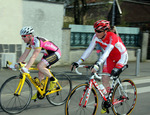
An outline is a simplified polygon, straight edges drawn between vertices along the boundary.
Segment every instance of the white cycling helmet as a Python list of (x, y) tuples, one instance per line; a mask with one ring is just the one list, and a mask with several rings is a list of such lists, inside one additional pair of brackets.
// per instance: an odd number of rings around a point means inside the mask
[(32, 27), (28, 26), (27, 27), (23, 27), (20, 32), (20, 35), (26, 35), (33, 34), (34, 31)]

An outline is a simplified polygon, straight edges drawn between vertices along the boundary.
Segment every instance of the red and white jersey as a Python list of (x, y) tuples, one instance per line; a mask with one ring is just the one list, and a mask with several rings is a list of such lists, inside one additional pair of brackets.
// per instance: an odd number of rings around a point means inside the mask
[[(89, 46), (86, 50), (81, 57), (81, 59), (85, 60), (91, 53), (98, 42), (100, 45), (104, 50), (104, 51), (103, 55), (99, 58), (99, 62), (102, 63), (108, 58), (106, 57), (108, 57), (114, 61), (118, 62), (122, 57), (122, 56), (127, 55), (128, 55), (127, 52), (126, 48), (121, 39), (121, 38), (112, 32), (107, 32), (107, 33), (104, 39), (102, 40), (97, 38), (96, 35), (96, 33), (93, 37), (91, 42)], [(126, 60), (122, 60), (120, 61), (125, 61)], [(121, 62), (123, 63), (125, 62)]]

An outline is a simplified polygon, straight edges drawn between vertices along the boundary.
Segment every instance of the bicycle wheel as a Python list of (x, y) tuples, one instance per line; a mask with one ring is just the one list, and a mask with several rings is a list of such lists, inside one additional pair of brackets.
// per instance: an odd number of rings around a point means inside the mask
[(137, 98), (137, 90), (135, 85), (133, 81), (129, 79), (124, 79), (126, 80), (122, 80), (121, 83), (122, 84), (116, 84), (112, 97), (112, 109), (115, 115), (129, 115), (131, 113), (135, 106)]
[(32, 94), (32, 88), (30, 82), (26, 79), (20, 95), (18, 95), (14, 94), (17, 87), (19, 83), (20, 79), (20, 77), (18, 76), (14, 76), (12, 77), (11, 77), (4, 82), (1, 87), (0, 92), (0, 105), (2, 109), (6, 112), (10, 114), (16, 114), (22, 112), (29, 104), (31, 100)]
[[(86, 105), (87, 106), (84, 106), (86, 99), (87, 93), (88, 95), (88, 90), (89, 84), (81, 84), (77, 86), (73, 89), (72, 90), (69, 95), (65, 105), (65, 115), (95, 115), (98, 107), (98, 97), (95, 89), (92, 87), (89, 97), (89, 99)], [(83, 98), (82, 103), (81, 100), (82, 98)], [(85, 94), (83, 97), (84, 92)], [(80, 103), (81, 101), (81, 104)]]
[[(58, 82), (61, 86), (63, 88), (59, 91), (55, 93), (53, 93), (49, 95), (46, 96), (47, 100), (52, 104), (55, 105), (55, 106), (64, 104), (68, 96), (70, 91), (71, 91), (72, 87), (72, 83), (68, 75), (67, 75), (63, 73), (55, 73), (54, 77), (55, 76), (58, 80)], [(58, 84), (56, 83), (57, 87), (56, 85), (56, 88), (59, 88)]]

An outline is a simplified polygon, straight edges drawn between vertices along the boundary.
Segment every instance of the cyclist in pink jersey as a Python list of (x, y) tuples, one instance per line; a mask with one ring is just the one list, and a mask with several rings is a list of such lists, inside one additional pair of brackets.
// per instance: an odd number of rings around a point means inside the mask
[[(99, 20), (94, 23), (94, 25), (95, 33), (89, 46), (82, 55), (80, 59), (76, 62), (73, 62), (71, 66), (71, 69), (78, 67), (86, 58), (88, 58), (91, 53), (95, 47), (97, 43), (104, 49), (104, 52), (97, 62), (93, 66), (91, 69), (92, 72), (94, 72), (98, 71), (100, 66), (104, 63), (103, 70), (103, 72), (115, 75), (118, 71), (121, 68), (125, 65), (126, 65), (128, 60), (128, 56), (126, 48), (121, 39), (121, 38), (114, 33), (109, 31), (110, 27), (110, 25), (109, 21), (105, 20)], [(109, 91), (110, 87), (109, 80), (111, 79), (107, 76), (103, 76), (102, 78), (102, 82), (107, 91)], [(101, 111), (101, 113), (105, 113), (107, 111)]]
[[(40, 78), (35, 78), (38, 85), (42, 88), (42, 83), (44, 86), (44, 76), (48, 76), (50, 81), (50, 87), (52, 90), (54, 86), (57, 81), (57, 79), (54, 79), (48, 69), (51, 65), (55, 63), (59, 60), (61, 56), (61, 52), (60, 50), (53, 42), (49, 41), (45, 38), (39, 37), (35, 37), (33, 34), (34, 31), (32, 27), (23, 27), (20, 32), (20, 34), (25, 43), (27, 43), (26, 46), (26, 48), (24, 52), (19, 59), (17, 63), (22, 62), (24, 61), (32, 49), (34, 50), (32, 55), (29, 60), (25, 68), (22, 68), (22, 71), (26, 73), (28, 73), (28, 69), (32, 66), (38, 56), (40, 52), (44, 54), (41, 60), (38, 64), (37, 67), (39, 70), (38, 77)], [(37, 98), (37, 94), (35, 94), (32, 98), (32, 99), (36, 99)], [(17, 64), (15, 64), (15, 67), (17, 67)]]

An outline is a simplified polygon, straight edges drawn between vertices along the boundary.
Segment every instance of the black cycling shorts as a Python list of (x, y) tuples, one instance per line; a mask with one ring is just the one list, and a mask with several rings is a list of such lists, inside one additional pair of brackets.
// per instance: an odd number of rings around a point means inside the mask
[(43, 60), (44, 59), (50, 64), (46, 67), (48, 67), (55, 63), (59, 60), (57, 55), (54, 53), (49, 54), (51, 55), (43, 56)]

